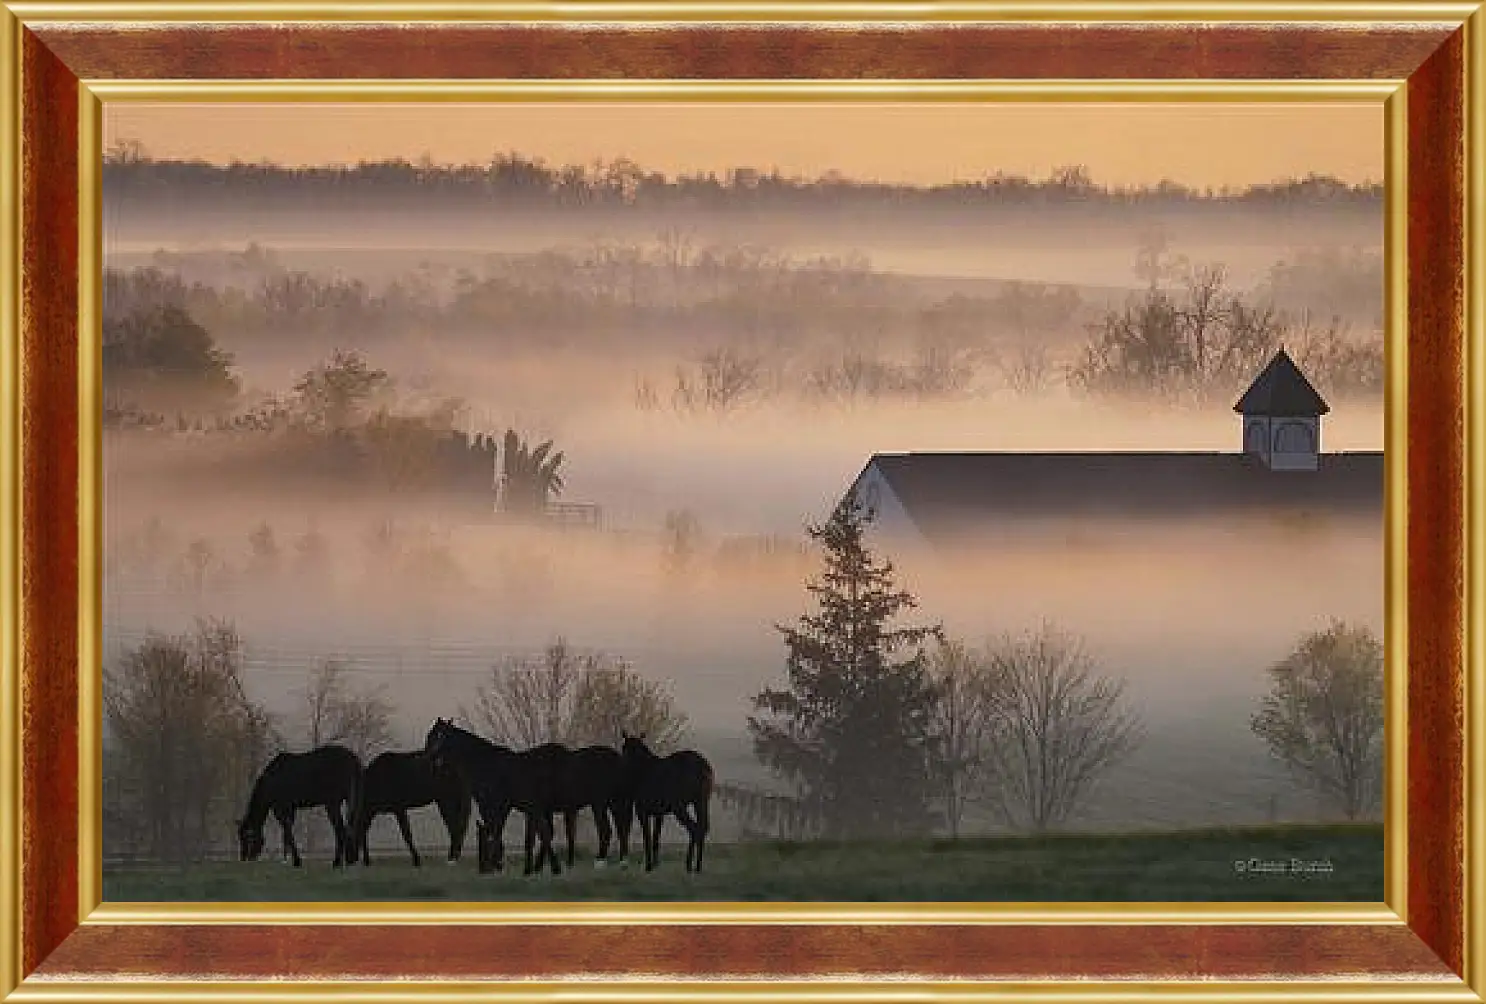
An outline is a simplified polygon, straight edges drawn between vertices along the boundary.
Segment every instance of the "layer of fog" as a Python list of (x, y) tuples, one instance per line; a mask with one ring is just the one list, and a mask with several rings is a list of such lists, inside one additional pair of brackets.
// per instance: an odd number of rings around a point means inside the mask
[(876, 269), (905, 275), (1033, 281), (1126, 289), (1140, 285), (1130, 268), (1133, 249), (1154, 229), (1167, 234), (1174, 252), (1198, 261), (1223, 261), (1234, 283), (1245, 287), (1257, 282), (1288, 249), (1321, 245), (1379, 247), (1383, 239), (1380, 213), (1307, 206), (1289, 212), (1224, 209), (1081, 212), (1068, 206), (1055, 211), (1015, 208), (971, 214), (953, 210), (924, 213), (827, 214), (805, 217), (757, 212), (714, 214), (674, 212), (618, 213), (596, 221), (595, 214), (427, 210), (306, 213), (300, 209), (256, 212), (184, 210), (165, 205), (114, 213), (105, 224), (107, 253), (121, 264), (138, 262), (162, 247), (193, 251), (242, 247), (251, 242), (274, 248), (292, 268), (340, 268), (372, 279), (417, 261), (460, 262), (490, 253), (517, 254), (540, 248), (570, 249), (606, 242), (648, 242), (666, 228), (683, 233), (697, 246), (713, 243), (762, 246), (799, 258), (868, 252)]
[[(777, 537), (801, 545), (805, 522), (824, 516), (873, 453), (920, 450), (1237, 450), (1240, 428), (1226, 401), (1205, 412), (1096, 404), (1056, 392), (1033, 397), (999, 393), (934, 404), (864, 403), (852, 407), (770, 402), (716, 416), (635, 409), (636, 376), (666, 381), (675, 358), (482, 356), (473, 347), (457, 352), (437, 340), (371, 358), (406, 386), (463, 398), (468, 427), (487, 433), (516, 427), (534, 441), (551, 438), (567, 457), (565, 501), (601, 505), (605, 531), (536, 535), (370, 493), (356, 498), (235, 473), (252, 467), (261, 445), (224, 438), (110, 432), (105, 441), (106, 646), (111, 658), (151, 630), (183, 631), (195, 615), (231, 618), (245, 638), (250, 693), (293, 721), (306, 675), (322, 657), (347, 657), (353, 681), (385, 688), (402, 742), (417, 742), (430, 719), (466, 707), (494, 662), (536, 654), (555, 637), (628, 660), (644, 675), (668, 682), (726, 779), (761, 780), (743, 737), (752, 694), (783, 679), (785, 650), (776, 627), (805, 612), (804, 579), (819, 567), (814, 555), (729, 563), (716, 557), (729, 542)], [(1277, 792), (1288, 801), (1279, 814), (1314, 812), (1284, 781), (1246, 729), (1265, 672), (1300, 636), (1337, 616), (1382, 630), (1382, 534), (1377, 525), (1336, 523), (1301, 534), (1281, 523), (1199, 519), (1177, 526), (1108, 525), (1056, 546), (987, 551), (959, 571), (915, 553), (893, 554), (923, 616), (972, 642), (1050, 620), (1085, 637), (1102, 670), (1129, 680), (1129, 695), (1151, 722), (1147, 746), (1090, 808), (1087, 825), (1181, 825), (1266, 818)], [(984, 235), (966, 235), (961, 247), (872, 248), (875, 265), (904, 272), (1132, 287), (1131, 238), (1096, 246), (1073, 235), (1026, 232), (1025, 248), (1001, 232), (988, 253)], [(362, 277), (393, 276), (425, 260), (460, 260), (425, 229), (426, 250), (410, 250), (399, 228), (380, 251), (348, 229), (340, 252), (322, 234), (298, 252), (243, 220), (244, 236), (273, 247), (289, 267), (338, 269)], [(269, 583), (246, 576), (249, 533), (267, 522), (287, 555), (311, 527), (331, 542), (326, 576), (286, 570)], [(1208, 238), (1172, 247), (1195, 260), (1224, 260), (1240, 285), (1286, 254), (1286, 244)], [(1381, 409), (1347, 401), (1324, 420), (1323, 447), (1332, 451), (1381, 448)], [(319, 356), (234, 348), (249, 390), (281, 392)], [(447, 555), (444, 580), (412, 574), (369, 546), (375, 528), (391, 522), (408, 550)], [(661, 528), (667, 512), (694, 512), (703, 534), (690, 567), (676, 572), (663, 561)], [(209, 542), (215, 570), (200, 589), (178, 582), (182, 554), (197, 539)], [(146, 575), (127, 561), (157, 518), (167, 532), (155, 570)], [(162, 242), (130, 232), (109, 239), (109, 266), (128, 266), (128, 249), (152, 251)], [(828, 248), (801, 235), (792, 252), (858, 250), (855, 243)], [(530, 236), (515, 232), (490, 244), (530, 252)], [(1297, 245), (1346, 234), (1288, 233)], [(1036, 250), (1047, 239), (1082, 251)], [(224, 233), (212, 245), (242, 247)]]
[[(903, 449), (1233, 449), (1238, 437), (1236, 416), (1123, 415), (1085, 403), (1011, 399), (1006, 401), (798, 414), (762, 409), (719, 420), (572, 409), (536, 426), (567, 450), (571, 473), (565, 500), (602, 505), (607, 530), (535, 534), (369, 497), (353, 501), (231, 480), (232, 458), (220, 442), (183, 438), (164, 451), (154, 442), (112, 435), (107, 442), (106, 553), (127, 554), (151, 517), (164, 521), (177, 562), (190, 539), (206, 539), (223, 567), (200, 593), (119, 573), (105, 596), (107, 648), (114, 654), (149, 630), (183, 630), (195, 615), (230, 617), (247, 641), (249, 689), (292, 722), (307, 673), (321, 657), (347, 657), (354, 681), (386, 688), (403, 742), (417, 742), (430, 719), (467, 707), (493, 665), (508, 657), (532, 657), (556, 637), (627, 660), (648, 677), (666, 681), (702, 736), (742, 737), (752, 695), (783, 680), (785, 649), (777, 629), (807, 610), (803, 581), (819, 568), (815, 555), (726, 564), (715, 556), (726, 540), (773, 534), (803, 544), (802, 524), (825, 514), (873, 451)], [(1298, 531), (1281, 522), (1208, 519), (1175, 526), (1082, 525), (1075, 539), (981, 552), (955, 566), (918, 552), (894, 553), (905, 585), (921, 599), (919, 615), (974, 643), (1051, 620), (1085, 637), (1102, 670), (1129, 680), (1130, 696), (1151, 721), (1152, 750), (1195, 727), (1226, 753), (1201, 768), (1220, 778), (1236, 754), (1248, 759), (1239, 772), (1273, 772), (1245, 727), (1270, 666), (1303, 634), (1339, 617), (1382, 630), (1382, 527), (1340, 523)], [(250, 531), (266, 521), (287, 553), (311, 526), (329, 539), (328, 578), (286, 570), (268, 584), (244, 576)], [(441, 582), (404, 573), (368, 543), (386, 520), (409, 542), (452, 555), (455, 574)], [(694, 511), (703, 532), (690, 568), (673, 572), (664, 561), (660, 528), (667, 511)], [(1333, 448), (1375, 447), (1380, 417), (1361, 408), (1338, 412), (1325, 432)], [(723, 774), (756, 781), (757, 766), (734, 759)], [(1180, 804), (1142, 809), (1150, 821), (1184, 815)], [(1189, 824), (1225, 818), (1194, 804)], [(1199, 762), (1162, 754), (1162, 771)], [(1137, 822), (1112, 809), (1108, 825)]]

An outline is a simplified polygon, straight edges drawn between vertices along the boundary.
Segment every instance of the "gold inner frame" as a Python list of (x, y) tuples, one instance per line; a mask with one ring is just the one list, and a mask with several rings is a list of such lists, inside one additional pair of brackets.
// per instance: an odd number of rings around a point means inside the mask
[(1465, 804), (1464, 980), (1477, 989), (1486, 975), (1486, 821), (1486, 8), (1479, 8), (1464, 24), (1465, 64), (1464, 99), (1465, 127), (1465, 357), (1465, 485), (1466, 495), (1465, 616), (1467, 628), (1465, 643)]
[(664, 23), (831, 22), (855, 25), (992, 21), (997, 23), (1206, 22), (1265, 24), (1296, 23), (1444, 23), (1459, 25), (1481, 8), (1479, 0), (1212, 0), (1205, 2), (1142, 3), (1134, 0), (794, 0), (318, 0), (18, 0), (9, 8), (25, 22), (318, 22), (407, 23), (452, 22)]
[[(20, 896), (9, 891), (19, 889), (21, 844), (19, 740), (20, 725), (19, 622), (20, 581), (19, 372), (20, 295), (19, 271), (20, 223), (19, 115), (0, 128), (0, 246), (0, 849), (0, 887), (8, 891), (0, 897), (0, 931), (17, 932), (0, 939), (0, 992), (7, 991), (18, 982), (21, 970), (20, 921)], [(0, 62), (0, 108), (20, 112), (20, 60), (8, 58), (20, 54), (20, 28), (16, 18), (0, 14), (0, 51), (8, 57)]]
[[(333, 80), (327, 81), (81, 81), (79, 92), (79, 264), (84, 278), (79, 299), (79, 665), (90, 668), (79, 680), (79, 921), (88, 924), (370, 924), (455, 922), (465, 924), (728, 924), (770, 922), (798, 924), (1404, 924), (1406, 916), (1407, 851), (1405, 817), (1407, 612), (1406, 605), (1406, 243), (1407, 88), (1402, 81), (1005, 81), (462, 81)], [(395, 101), (408, 102), (658, 101), (1047, 102), (1349, 102), (1381, 105), (1385, 162), (1385, 535), (1384, 612), (1385, 674), (1384, 902), (1276, 904), (1206, 903), (999, 903), (967, 904), (511, 902), (459, 903), (108, 904), (101, 901), (101, 382), (101, 172), (103, 103), (109, 102)], [(1413, 21), (1432, 9), (1409, 4)], [(17, 14), (31, 15), (38, 6), (16, 5)], [(83, 5), (46, 5), (49, 12)]]

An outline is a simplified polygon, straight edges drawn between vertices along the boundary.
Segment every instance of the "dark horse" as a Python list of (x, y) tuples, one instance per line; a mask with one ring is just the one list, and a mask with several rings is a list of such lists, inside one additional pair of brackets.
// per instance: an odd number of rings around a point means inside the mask
[[(575, 864), (576, 824), (582, 810), (592, 808), (599, 844), (594, 866), (601, 867), (608, 861), (611, 842), (617, 833), (621, 863), (627, 858), (629, 837), (633, 819), (633, 803), (622, 755), (611, 747), (596, 745), (569, 751), (554, 743), (538, 748), (563, 761), (553, 803), (564, 818), (568, 867)], [(487, 833), (479, 842), (481, 870), (489, 870), (496, 847), (493, 833)], [(525, 840), (528, 871), (536, 832), (529, 816)]]
[(660, 837), (666, 813), (674, 814), (688, 832), (689, 840), (686, 858), (686, 871), (700, 871), (706, 836), (709, 830), (709, 806), (714, 780), (712, 767), (705, 757), (695, 751), (685, 750), (661, 758), (648, 748), (642, 738), (625, 735), (622, 752), (634, 800), (634, 810), (640, 819), (647, 872), (658, 866)]
[(450, 837), (448, 861), (451, 865), (459, 860), (471, 812), (471, 794), (455, 768), (448, 765), (436, 770), (432, 758), (422, 751), (384, 752), (373, 759), (363, 774), (360, 800), (352, 819), (352, 831), (364, 865), (370, 865), (368, 834), (370, 826), (378, 814), (389, 813), (395, 817), (415, 867), (422, 864), (412, 836), (407, 810), (436, 804)]
[(342, 803), (351, 811), (357, 803), (362, 774), (361, 765), (354, 753), (341, 745), (326, 745), (304, 753), (279, 753), (265, 767), (253, 787), (245, 815), (237, 824), (241, 861), (257, 860), (264, 847), (264, 822), (271, 811), (282, 828), (283, 841), (297, 868), (303, 863), (292, 834), (296, 809), (322, 806), (334, 830), (336, 843), (334, 866), (352, 863), (357, 859), (354, 835), (347, 827), (342, 814)]
[[(502, 833), (511, 809), (521, 810), (535, 827), (540, 846), (534, 869), (528, 861), (527, 873), (541, 870), (544, 861), (550, 859), (554, 875), (562, 871), (553, 844), (552, 813), (557, 810), (556, 795), (567, 751), (559, 746), (540, 746), (518, 754), (454, 725), (449, 719), (437, 719), (426, 736), (425, 749), (433, 758), (436, 768), (446, 762), (453, 764), (469, 787), (480, 812), (482, 826), (478, 836), (482, 851), (489, 842), (495, 869), (503, 867)], [(481, 853), (482, 869), (486, 855)]]

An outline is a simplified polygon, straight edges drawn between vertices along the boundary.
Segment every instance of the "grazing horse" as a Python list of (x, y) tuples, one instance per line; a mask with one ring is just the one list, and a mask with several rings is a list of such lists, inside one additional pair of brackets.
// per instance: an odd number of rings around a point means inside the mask
[[(562, 872), (553, 844), (552, 814), (556, 809), (556, 794), (567, 750), (554, 744), (516, 753), (454, 725), (450, 719), (437, 719), (426, 736), (425, 749), (433, 758), (436, 769), (446, 761), (454, 766), (469, 787), (480, 812), (483, 827), (490, 827), (490, 835), (478, 834), (482, 845), (491, 844), (490, 857), (498, 871), (503, 865), (502, 833), (511, 809), (519, 809), (535, 827), (540, 846), (534, 870), (541, 871), (544, 860), (550, 859), (554, 875)], [(527, 875), (533, 870), (528, 860)]]
[(283, 841), (295, 867), (303, 865), (292, 830), (297, 809), (323, 806), (334, 832), (336, 841), (334, 867), (356, 861), (356, 842), (342, 815), (342, 803), (351, 811), (358, 802), (362, 772), (359, 760), (349, 749), (339, 745), (325, 745), (304, 753), (279, 753), (265, 767), (253, 787), (245, 815), (237, 824), (241, 861), (256, 861), (264, 849), (264, 822), (271, 811), (282, 828)]
[(700, 871), (706, 836), (709, 830), (709, 804), (714, 782), (713, 770), (706, 758), (695, 751), (687, 750), (661, 757), (650, 750), (641, 737), (624, 735), (622, 752), (634, 800), (634, 809), (640, 820), (647, 872), (658, 866), (660, 837), (666, 813), (674, 814), (688, 832), (689, 839), (686, 860), (686, 871)]
[(449, 765), (436, 769), (431, 758), (423, 751), (385, 752), (372, 759), (363, 775), (360, 801), (353, 815), (352, 830), (364, 865), (370, 865), (368, 829), (377, 815), (388, 812), (395, 817), (415, 867), (422, 865), (413, 839), (406, 810), (436, 804), (450, 837), (448, 864), (454, 864), (459, 859), (471, 811), (471, 794), (456, 770)]

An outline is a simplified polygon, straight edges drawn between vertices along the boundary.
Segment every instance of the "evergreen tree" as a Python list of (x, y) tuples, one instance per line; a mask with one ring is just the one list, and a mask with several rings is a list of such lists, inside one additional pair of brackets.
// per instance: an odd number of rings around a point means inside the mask
[(824, 548), (825, 567), (820, 579), (806, 584), (818, 607), (792, 627), (778, 626), (788, 649), (788, 689), (766, 689), (755, 698), (756, 715), (747, 720), (758, 759), (798, 788), (804, 808), (821, 821), (825, 836), (890, 836), (932, 828), (929, 806), (934, 792), (933, 688), (920, 644), (940, 631), (937, 626), (891, 627), (890, 621), (918, 605), (912, 595), (895, 587), (893, 564), (872, 554), (863, 535), (873, 517), (853, 492), (825, 523), (808, 527), (808, 534)]

